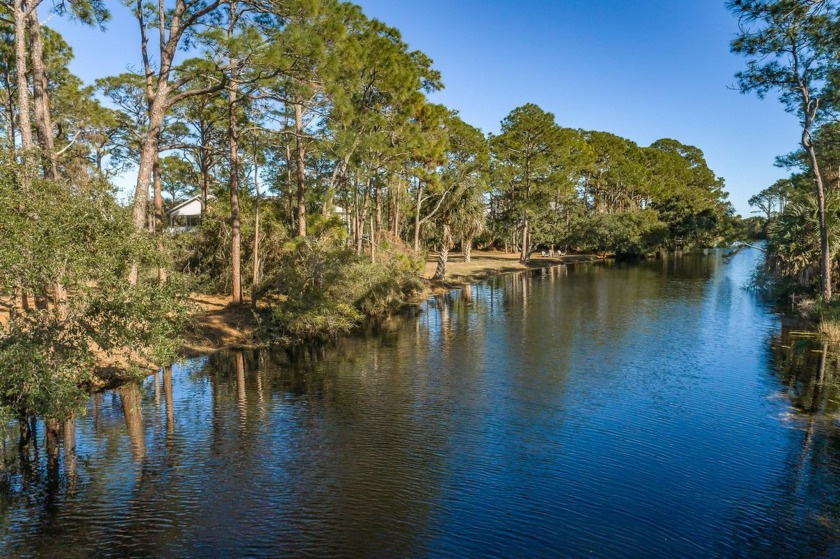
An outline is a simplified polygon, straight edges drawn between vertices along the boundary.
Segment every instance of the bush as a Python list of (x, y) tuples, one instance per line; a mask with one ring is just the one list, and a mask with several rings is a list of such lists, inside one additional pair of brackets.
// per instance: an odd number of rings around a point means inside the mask
[[(820, 252), (818, 209), (815, 196), (809, 193), (801, 196), (786, 206), (785, 211), (769, 224), (767, 234), (767, 245), (766, 272), (772, 279), (780, 295), (796, 292), (815, 292), (819, 284), (820, 270), (819, 260)], [(836, 271), (836, 259), (840, 245), (840, 198), (835, 191), (828, 191), (826, 198), (826, 216), (832, 264)]]
[(614, 214), (597, 214), (580, 218), (573, 227), (572, 244), (579, 250), (599, 254), (614, 253), (619, 256), (640, 256), (653, 251), (661, 246), (667, 235), (667, 225), (660, 221), (656, 210), (640, 210), (642, 211)]
[[(193, 231), (176, 235), (170, 241), (175, 269), (187, 274), (192, 281), (196, 290), (206, 293), (230, 293), (232, 289), (231, 264), (231, 244), (230, 203), (226, 198), (210, 201), (199, 226)], [(263, 200), (260, 205), (260, 257), (263, 276), (272, 276), (281, 264), (280, 260), (289, 238), (283, 210), (274, 200)], [(255, 224), (254, 199), (243, 195), (240, 208), (241, 220), (241, 249), (243, 288), (248, 292), (252, 278)]]
[[(129, 210), (117, 205), (107, 184), (91, 184), (87, 190), (74, 189), (56, 182), (34, 179), (23, 185), (17, 167), (6, 162), (0, 174), (0, 293), (18, 299), (23, 292), (40, 304), (21, 310), (0, 330), (0, 409), (4, 416), (46, 415), (59, 420), (65, 418), (84, 401), (84, 386), (92, 380), (95, 366), (100, 358), (117, 357), (121, 366), (130, 367), (171, 361), (179, 345), (179, 337), (188, 314), (177, 275), (162, 285), (145, 273), (136, 287), (127, 286), (127, 278), (133, 262), (146, 272), (165, 263), (150, 237), (134, 230)], [(59, 285), (69, 294), (65, 303), (58, 299)]]
[(388, 240), (380, 242), (376, 263), (371, 263), (367, 256), (357, 254), (346, 246), (346, 233), (339, 222), (332, 220), (310, 222), (310, 231), (308, 237), (295, 239), (287, 243), (278, 268), (271, 278), (267, 278), (265, 286), (266, 300), (273, 302), (268, 309), (259, 312), (258, 336), (266, 340), (290, 342), (329, 338), (352, 329), (366, 316), (374, 316), (386, 313), (423, 286), (418, 276), (422, 264), (396, 241)]

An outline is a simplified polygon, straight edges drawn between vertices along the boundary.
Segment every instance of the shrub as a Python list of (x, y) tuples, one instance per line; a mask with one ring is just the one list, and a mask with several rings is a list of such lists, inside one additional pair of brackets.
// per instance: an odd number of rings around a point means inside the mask
[[(179, 336), (187, 316), (187, 308), (177, 276), (162, 284), (145, 273), (136, 287), (127, 286), (127, 278), (133, 262), (146, 272), (165, 262), (150, 238), (133, 227), (129, 210), (117, 205), (107, 184), (92, 184), (84, 191), (55, 182), (33, 179), (25, 185), (18, 180), (18, 168), (6, 162), (0, 171), (0, 253), (0, 292), (16, 301), (22, 292), (36, 297), (40, 305), (18, 310), (0, 332), (0, 412), (7, 416), (45, 415), (62, 420), (84, 401), (84, 385), (90, 382), (99, 357), (119, 357), (122, 367), (170, 361), (179, 345)], [(68, 294), (65, 304), (59, 300), (57, 286), (61, 286)]]
[(266, 340), (292, 342), (305, 340), (329, 338), (352, 329), (365, 317), (386, 313), (423, 285), (417, 276), (421, 265), (398, 241), (385, 240), (380, 243), (376, 263), (371, 263), (367, 256), (357, 254), (346, 246), (346, 234), (340, 223), (334, 220), (311, 222), (309, 236), (290, 241), (285, 248), (279, 266), (271, 278), (266, 280), (265, 290), (271, 306), (259, 313), (258, 336)]
[(639, 256), (655, 250), (663, 244), (667, 234), (667, 225), (660, 221), (656, 210), (640, 210), (642, 211), (614, 214), (597, 214), (580, 218), (573, 227), (572, 244), (582, 251), (604, 254), (612, 252), (620, 256)]

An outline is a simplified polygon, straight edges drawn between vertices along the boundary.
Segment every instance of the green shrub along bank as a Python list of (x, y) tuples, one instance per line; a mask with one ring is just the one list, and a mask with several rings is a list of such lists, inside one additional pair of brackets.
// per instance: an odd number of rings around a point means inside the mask
[[(8, 301), (10, 317), (0, 336), (0, 418), (43, 415), (62, 421), (82, 406), (97, 364), (111, 358), (122, 367), (136, 370), (149, 364), (173, 361), (181, 344), (180, 337), (189, 317), (182, 283), (174, 273), (164, 283), (157, 280), (155, 269), (168, 265), (147, 236), (135, 234), (129, 211), (116, 203), (111, 191), (105, 184), (91, 184), (84, 190), (72, 189), (57, 182), (36, 179), (22, 180), (21, 168), (6, 162), (0, 169), (0, 247), (0, 292), (14, 294)], [(126, 280), (135, 264), (141, 271), (137, 284), (131, 287)]]
[[(423, 259), (413, 254), (399, 239), (389, 238), (384, 232), (378, 242), (373, 262), (369, 253), (359, 253), (349, 246), (346, 226), (337, 218), (309, 216), (309, 231), (306, 237), (289, 237), (282, 209), (275, 200), (263, 201), (260, 207), (260, 237), (258, 259), (254, 259), (255, 222), (253, 198), (243, 201), (242, 237), (243, 289), (261, 302), (254, 310), (258, 325), (255, 334), (256, 342), (290, 344), (329, 338), (349, 331), (366, 318), (387, 314), (423, 288), (421, 276)], [(194, 291), (223, 294), (230, 292), (232, 284), (230, 242), (231, 230), (228, 201), (212, 201), (202, 223), (195, 231), (171, 238), (176, 268), (192, 278)], [(253, 273), (255, 262), (258, 269), (256, 284)]]

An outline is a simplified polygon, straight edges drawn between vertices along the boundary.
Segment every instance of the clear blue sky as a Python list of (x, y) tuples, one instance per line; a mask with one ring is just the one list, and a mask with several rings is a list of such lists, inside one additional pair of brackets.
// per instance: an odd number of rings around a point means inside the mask
[[(702, 148), (712, 169), (725, 179), (732, 203), (744, 217), (750, 214), (747, 198), (788, 173), (773, 166), (774, 157), (796, 149), (798, 123), (773, 97), (763, 101), (731, 90), (736, 72), (743, 67), (743, 59), (729, 53), (729, 42), (737, 31), (736, 20), (725, 10), (722, 0), (600, 0), (360, 0), (367, 14), (400, 29), (409, 45), (430, 55), (443, 76), (445, 89), (431, 99), (460, 111), (463, 119), (485, 131), (497, 131), (502, 118), (517, 106), (531, 101), (554, 113), (562, 126), (612, 132), (645, 145), (665, 136)], [(77, 56), (70, 69), (87, 81), (139, 66), (138, 31), (127, 9), (113, 2), (113, 19), (105, 33), (56, 19), (49, 22), (69, 40)]]

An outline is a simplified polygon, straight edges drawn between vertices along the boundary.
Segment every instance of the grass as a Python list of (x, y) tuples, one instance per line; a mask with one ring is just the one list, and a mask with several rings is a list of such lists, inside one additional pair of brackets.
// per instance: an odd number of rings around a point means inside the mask
[(827, 319), (823, 318), (818, 325), (818, 331), (823, 338), (835, 343), (840, 342), (840, 321), (833, 319)]

